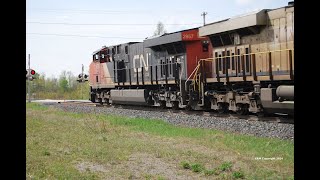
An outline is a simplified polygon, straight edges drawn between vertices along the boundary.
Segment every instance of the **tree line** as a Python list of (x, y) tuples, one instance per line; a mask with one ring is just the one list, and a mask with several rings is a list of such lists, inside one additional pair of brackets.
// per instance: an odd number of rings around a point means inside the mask
[[(76, 81), (77, 77), (73, 75), (71, 71), (67, 71), (63, 70), (58, 78), (54, 77), (46, 77), (45, 73), (40, 74), (36, 73), (34, 81), (26, 81), (26, 98), (28, 98), (28, 83), (30, 83), (30, 93), (32, 99), (89, 99), (90, 87), (88, 82), (80, 83)], [(164, 27), (163, 23), (159, 21), (154, 32), (154, 36), (163, 34), (167, 32)]]
[(79, 83), (76, 76), (70, 71), (63, 70), (57, 79), (55, 76), (50, 77), (46, 77), (45, 73), (38, 74), (37, 72), (35, 75), (35, 79), (32, 81), (26, 81), (26, 98), (28, 98), (28, 83), (30, 83), (30, 93), (32, 99), (84, 99), (89, 100), (90, 87), (88, 81), (83, 83)]

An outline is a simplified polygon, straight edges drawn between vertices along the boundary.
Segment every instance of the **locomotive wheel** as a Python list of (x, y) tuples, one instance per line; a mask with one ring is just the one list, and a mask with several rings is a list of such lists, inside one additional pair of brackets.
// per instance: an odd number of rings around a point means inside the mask
[(236, 112), (238, 115), (246, 115), (246, 111), (247, 111), (245, 107), (246, 106), (242, 104), (238, 104), (236, 105), (238, 109)]
[(109, 99), (105, 99), (105, 103), (108, 105), (110, 105)]
[(99, 104), (103, 105), (102, 98), (98, 98), (98, 100)]
[(191, 105), (188, 104), (185, 108), (187, 111), (192, 111), (193, 110), (191, 106)]
[(238, 104), (236, 105), (237, 109), (236, 113), (239, 115), (243, 114), (242, 113), (242, 105)]
[(160, 107), (161, 109), (165, 109), (166, 107), (166, 101), (160, 101), (159, 104), (160, 102)]
[(175, 101), (173, 101), (172, 103), (171, 101), (172, 107), (172, 109), (177, 110), (179, 109), (179, 102)]
[(95, 103), (96, 99), (96, 94), (92, 93), (91, 96), (91, 102)]
[(249, 109), (247, 105), (245, 105), (243, 106), (244, 114), (245, 115), (249, 115)]
[(217, 112), (220, 114), (222, 114), (226, 112), (226, 106), (224, 104), (220, 103), (218, 103), (218, 107)]
[(265, 113), (262, 111), (256, 113), (258, 117), (265, 117)]
[(258, 105), (258, 107), (259, 107), (261, 111), (260, 111), (256, 113), (258, 117), (265, 117), (266, 115), (265, 111), (264, 113), (262, 106), (261, 108), (261, 105)]

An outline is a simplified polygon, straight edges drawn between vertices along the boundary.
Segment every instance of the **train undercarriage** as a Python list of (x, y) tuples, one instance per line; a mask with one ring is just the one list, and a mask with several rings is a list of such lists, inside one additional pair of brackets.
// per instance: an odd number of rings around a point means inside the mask
[(268, 115), (276, 113), (285, 114), (290, 116), (294, 116), (294, 87), (293, 82), (278, 81), (271, 84), (268, 82), (264, 82), (254, 83), (250, 82), (229, 84), (223, 83), (200, 84), (186, 83), (188, 87), (184, 87), (184, 83), (171, 85), (154, 85), (123, 87), (118, 87), (110, 89), (104, 88), (91, 89), (91, 96), (90, 100), (95, 103), (106, 104), (140, 105), (147, 106), (158, 106), (164, 108), (195, 110), (214, 111), (218, 113), (235, 113), (243, 115), (254, 114), (261, 116)]

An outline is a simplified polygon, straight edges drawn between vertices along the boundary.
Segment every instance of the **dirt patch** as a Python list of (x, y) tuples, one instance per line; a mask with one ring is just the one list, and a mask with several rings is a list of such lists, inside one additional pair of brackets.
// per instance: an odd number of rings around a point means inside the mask
[(109, 172), (109, 168), (104, 165), (102, 165), (90, 162), (82, 162), (78, 164), (77, 163), (76, 168), (81, 172), (85, 172), (89, 171), (94, 172), (101, 172), (105, 173)]
[(188, 180), (194, 179), (198, 179), (202, 180), (207, 178), (202, 174), (199, 174), (183, 169), (175, 162), (168, 162), (161, 158), (158, 158), (150, 154), (146, 153), (135, 153), (130, 156), (127, 161), (115, 165), (107, 164), (101, 164), (90, 162), (81, 162), (76, 165), (76, 169), (82, 173), (89, 172), (93, 172), (98, 173), (105, 179), (114, 179), (116, 175), (116, 177), (122, 179), (159, 179), (157, 178), (165, 179)]
[(196, 174), (187, 172), (186, 170), (180, 169), (176, 163), (165, 162), (165, 161), (160, 158), (157, 158), (149, 154), (145, 153), (135, 153), (137, 154), (132, 154), (129, 158), (127, 163), (125, 166), (132, 174), (131, 179), (142, 179), (148, 177), (146, 176), (157, 177), (161, 177), (167, 179), (175, 179), (179, 180), (192, 179), (203, 179), (200, 174)]
[[(186, 138), (180, 138), (176, 137), (176, 138), (165, 137), (155, 136), (151, 136), (145, 133), (138, 133), (130, 135), (132, 136), (136, 136), (141, 141), (150, 142), (154, 143), (155, 146), (164, 147), (168, 147), (169, 149), (176, 150), (185, 151), (185, 152), (189, 151), (192, 153), (197, 153), (202, 154), (205, 156), (213, 158), (222, 162), (223, 161), (231, 161), (235, 162), (242, 158), (241, 157), (239, 153), (235, 152), (228, 151), (217, 147), (213, 148), (207, 147), (198, 143), (194, 143), (194, 142), (189, 140)], [(139, 136), (136, 135), (138, 134)]]
[[(172, 163), (179, 168), (179, 163), (185, 160), (191, 163), (199, 163), (203, 165), (208, 169), (212, 169), (218, 167), (224, 162), (232, 162), (232, 169), (237, 170), (241, 169), (246, 170), (250, 169), (252, 165), (253, 167), (252, 161), (249, 157), (241, 155), (239, 152), (226, 150), (222, 148), (217, 147), (213, 148), (208, 147), (199, 143), (195, 143), (185, 138), (180, 138), (176, 137), (176, 138), (156, 136), (151, 136), (146, 133), (140, 133), (130, 135), (137, 137), (137, 134), (140, 141), (151, 142), (153, 143), (152, 146), (165, 147), (171, 150), (171, 152), (177, 151), (180, 152), (179, 158), (174, 158), (177, 156), (173, 155)], [(157, 151), (154, 153), (156, 158), (161, 157), (167, 161), (168, 161), (168, 158), (161, 156), (161, 152), (158, 157)], [(182, 173), (186, 175), (186, 170), (183, 170)], [(202, 159), (200, 161), (198, 155), (201, 155)], [(215, 136), (212, 138), (223, 138)], [(207, 157), (207, 159), (203, 159), (203, 157)], [(207, 179), (208, 177), (203, 176)], [(183, 152), (183, 154), (180, 153)]]

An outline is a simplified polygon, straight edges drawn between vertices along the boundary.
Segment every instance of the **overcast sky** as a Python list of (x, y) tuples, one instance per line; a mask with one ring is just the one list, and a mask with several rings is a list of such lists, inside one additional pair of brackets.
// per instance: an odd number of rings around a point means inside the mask
[(204, 11), (207, 12), (206, 19), (206, 23), (209, 23), (260, 9), (271, 9), (286, 6), (289, 1), (283, 0), (190, 0), (98, 0), (27, 0), (26, 5), (26, 66), (28, 59), (28, 53), (31, 57), (31, 68), (35, 69), (38, 73), (45, 73), (47, 77), (58, 77), (63, 70), (70, 71), (75, 75), (81, 73), (81, 64), (83, 64), (86, 72), (92, 59), (92, 52), (104, 46), (108, 46), (133, 41), (140, 42), (147, 37), (152, 36), (155, 30), (157, 22), (161, 21), (168, 32), (172, 32), (199, 26), (203, 25), (203, 18), (200, 14)]

